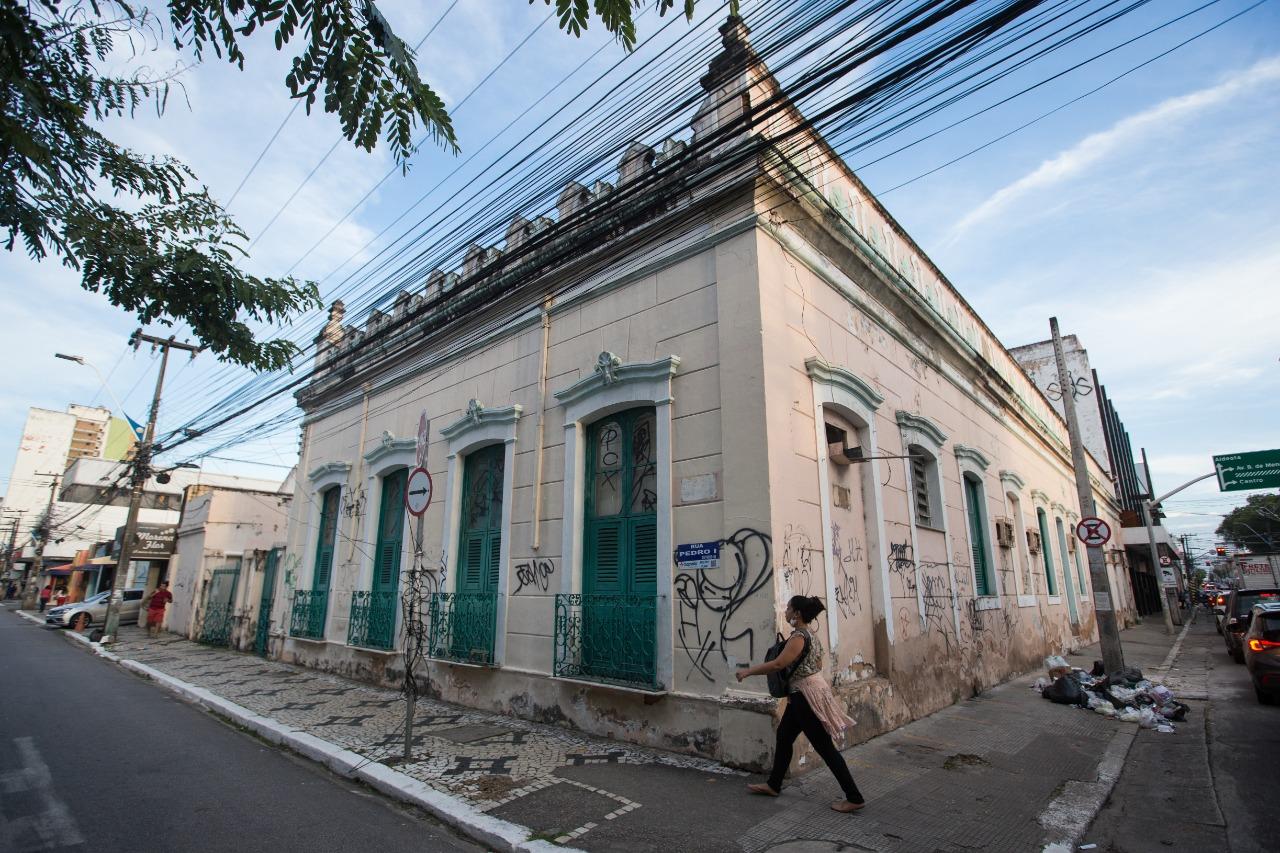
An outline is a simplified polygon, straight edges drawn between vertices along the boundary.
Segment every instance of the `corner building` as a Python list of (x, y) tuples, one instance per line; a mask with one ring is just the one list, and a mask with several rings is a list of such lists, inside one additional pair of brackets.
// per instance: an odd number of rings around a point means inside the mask
[[(288, 630), (276, 647), (283, 659), (388, 684), (402, 682), (405, 627), (400, 600), (412, 576), (423, 601), (426, 658), (419, 673), (433, 695), (461, 704), (754, 767), (769, 761), (776, 708), (761, 679), (735, 684), (735, 665), (762, 659), (793, 593), (821, 597), (828, 672), (865, 740), (1032, 668), (1045, 656), (1097, 639), (1086, 557), (1070, 533), (1078, 512), (1065, 424), (978, 316), (857, 178), (804, 122), (750, 49), (745, 26), (730, 19), (687, 140), (631, 145), (621, 156), (616, 183), (567, 184), (554, 218), (514, 219), (501, 246), (472, 246), (460, 271), (434, 271), (359, 328), (346, 326), (338, 303), (318, 341), (318, 374), (297, 398), (305, 413), (302, 454), (276, 621)], [(415, 459), (420, 414), (425, 414), (434, 497), (420, 524), (404, 511), (405, 481)], [(1114, 496), (1104, 470), (1090, 462), (1101, 515), (1119, 530)], [(1117, 606), (1130, 601), (1123, 568), (1110, 567)]]

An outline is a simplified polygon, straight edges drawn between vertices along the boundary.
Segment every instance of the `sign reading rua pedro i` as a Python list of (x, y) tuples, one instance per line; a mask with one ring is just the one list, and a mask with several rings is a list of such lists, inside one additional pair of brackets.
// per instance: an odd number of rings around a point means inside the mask
[(1280, 449), (1214, 456), (1213, 460), (1221, 491), (1237, 491), (1280, 487)]

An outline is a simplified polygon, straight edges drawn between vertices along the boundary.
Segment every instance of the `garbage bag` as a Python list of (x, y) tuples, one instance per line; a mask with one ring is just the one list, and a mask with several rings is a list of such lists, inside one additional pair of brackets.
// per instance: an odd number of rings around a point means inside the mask
[(1121, 721), (1126, 722), (1139, 723), (1141, 719), (1140, 713), (1137, 708), (1129, 707), (1125, 707), (1116, 717)]
[(1109, 679), (1112, 684), (1131, 688), (1135, 687), (1144, 680), (1141, 670), (1134, 667), (1125, 666), (1121, 671), (1109, 674)]
[(1169, 688), (1163, 685), (1160, 685), (1153, 688), (1149, 691), (1149, 695), (1153, 698), (1157, 705), (1164, 706), (1173, 700), (1173, 693)]
[(1165, 721), (1150, 708), (1142, 708), (1138, 714), (1138, 720), (1140, 727), (1148, 729), (1154, 729)]
[(1070, 665), (1063, 655), (1052, 655), (1044, 658), (1044, 664), (1047, 670), (1051, 671), (1061, 669), (1070, 670)]
[(1189, 706), (1176, 700), (1172, 700), (1159, 708), (1158, 713), (1166, 719), (1177, 722), (1184, 721), (1190, 710)]
[(1057, 679), (1042, 691), (1042, 697), (1058, 704), (1083, 706), (1088, 704), (1088, 694), (1074, 678), (1068, 674)]
[(1093, 667), (1089, 674), (1098, 679), (1106, 675), (1104, 662), (1100, 660), (1094, 660)]

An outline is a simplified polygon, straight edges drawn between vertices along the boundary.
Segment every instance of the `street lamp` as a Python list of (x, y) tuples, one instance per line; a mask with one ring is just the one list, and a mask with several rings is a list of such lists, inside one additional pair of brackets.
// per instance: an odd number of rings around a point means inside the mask
[(114, 394), (108, 384), (106, 379), (94, 365), (82, 356), (59, 353), (54, 353), (56, 358), (73, 362), (88, 367), (93, 370), (99, 379), (102, 387), (110, 396), (121, 416), (127, 417), (124, 407), (119, 400)]

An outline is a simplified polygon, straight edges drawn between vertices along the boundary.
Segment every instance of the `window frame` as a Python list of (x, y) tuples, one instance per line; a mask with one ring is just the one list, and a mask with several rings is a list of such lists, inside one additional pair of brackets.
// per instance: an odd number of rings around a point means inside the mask
[(965, 487), (966, 480), (973, 482), (979, 490), (980, 501), (976, 507), (977, 515), (978, 536), (985, 554), (988, 572), (986, 576), (987, 590), (983, 595), (978, 593), (978, 566), (971, 564), (971, 581), (973, 585), (973, 595), (979, 609), (993, 609), (1001, 606), (1002, 592), (999, 573), (994, 563), (992, 546), (996, 539), (993, 531), (985, 482), (990, 460), (984, 453), (976, 448), (957, 443), (953, 447), (961, 483), (961, 498), (971, 562), (974, 549), (969, 491)]

